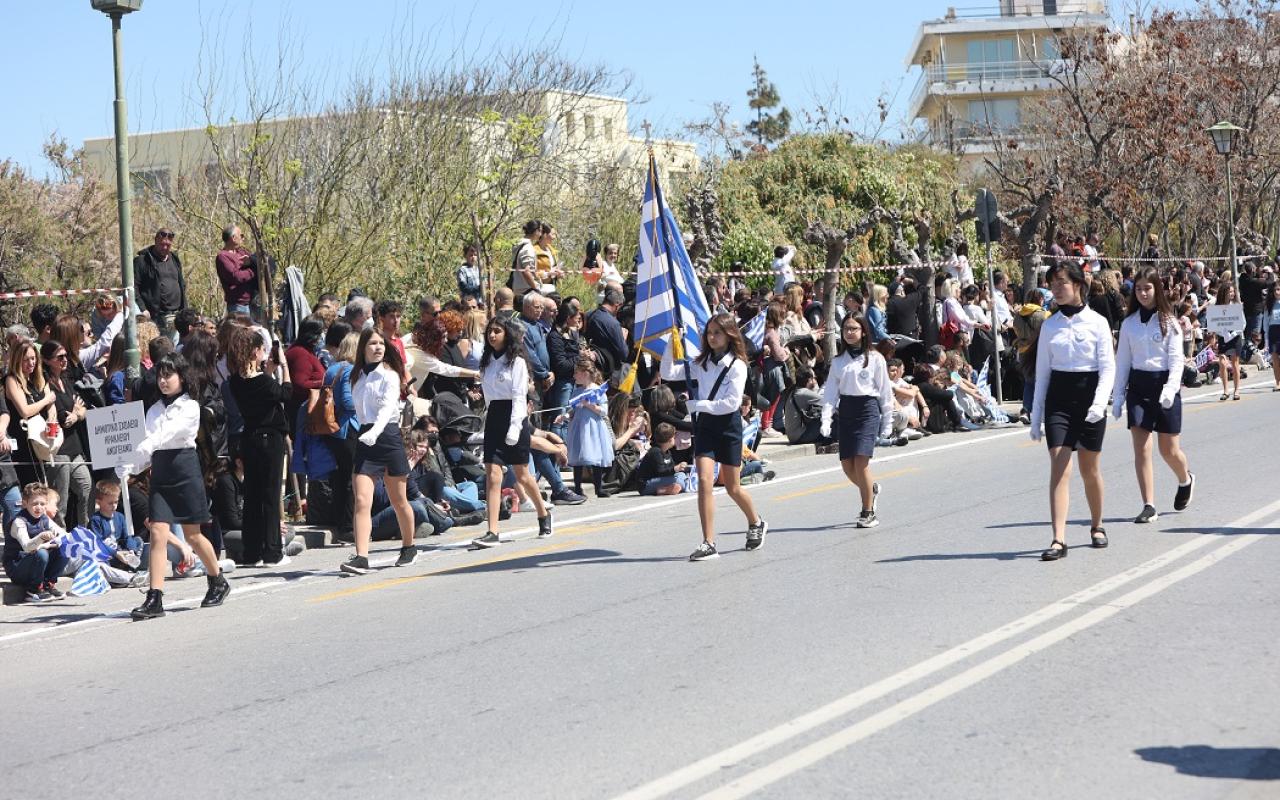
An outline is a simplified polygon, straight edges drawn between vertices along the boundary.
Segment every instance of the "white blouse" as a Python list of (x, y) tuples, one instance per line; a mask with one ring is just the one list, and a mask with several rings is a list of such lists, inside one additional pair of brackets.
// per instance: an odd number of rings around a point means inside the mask
[(1052, 371), (1069, 372), (1098, 372), (1099, 379), (1090, 410), (1104, 416), (1111, 394), (1115, 376), (1115, 361), (1109, 322), (1099, 314), (1086, 306), (1070, 318), (1057, 311), (1045, 321), (1040, 330), (1037, 348), (1035, 386), (1031, 423), (1033, 431), (1042, 421), (1050, 378)]
[(527, 363), (523, 357), (516, 357), (509, 364), (504, 356), (494, 356), (482, 371), (481, 382), (484, 397), (487, 404), (497, 400), (509, 400), (512, 404), (511, 418), (506, 437), (507, 444), (512, 445), (518, 441), (527, 413), (527, 399), (529, 388), (529, 373)]
[(823, 387), (821, 421), (823, 430), (829, 430), (834, 413), (840, 396), (870, 396), (878, 398), (880, 410), (882, 427), (892, 427), (893, 387), (889, 379), (885, 360), (881, 354), (872, 349), (865, 365), (862, 354), (855, 356), (848, 352), (838, 355), (832, 362), (828, 378)]
[(356, 420), (362, 426), (372, 424), (371, 428), (361, 436), (375, 441), (387, 426), (397, 419), (400, 413), (400, 381), (394, 370), (384, 364), (381, 364), (369, 374), (359, 374), (352, 388), (352, 394)]
[(194, 449), (200, 425), (200, 405), (185, 393), (166, 405), (163, 399), (153, 404), (145, 416), (146, 436), (135, 451), (135, 457), (130, 470), (131, 474), (137, 474), (149, 465), (155, 452), (162, 450)]
[(1167, 318), (1165, 331), (1161, 331), (1159, 315), (1154, 312), (1146, 323), (1142, 322), (1140, 313), (1135, 313), (1126, 317), (1121, 324), (1116, 359), (1116, 370), (1114, 404), (1120, 405), (1126, 393), (1130, 369), (1156, 372), (1168, 370), (1169, 374), (1162, 394), (1174, 395), (1180, 390), (1183, 367), (1185, 360), (1182, 343), (1182, 330), (1176, 318)]
[[(708, 359), (705, 365), (701, 363), (701, 358), (689, 360), (689, 377), (696, 386), (695, 393), (698, 397), (711, 391), (723, 370), (728, 370), (714, 397), (689, 400), (688, 409), (691, 413), (706, 413), (714, 415), (724, 415), (741, 412), (742, 396), (746, 386), (748, 369), (746, 363), (736, 357), (728, 351), (717, 360)], [(662, 380), (673, 381), (686, 380), (686, 365), (673, 363), (672, 347), (668, 344), (663, 354), (660, 366)]]

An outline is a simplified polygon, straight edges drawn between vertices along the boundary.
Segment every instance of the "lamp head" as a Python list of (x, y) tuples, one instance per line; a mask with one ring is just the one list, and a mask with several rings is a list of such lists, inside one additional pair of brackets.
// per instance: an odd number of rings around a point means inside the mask
[(109, 15), (122, 15), (130, 13), (134, 11), (140, 10), (143, 0), (90, 0), (93, 9)]
[(1226, 156), (1231, 154), (1237, 136), (1243, 129), (1227, 121), (1222, 121), (1206, 129), (1210, 135), (1219, 154)]

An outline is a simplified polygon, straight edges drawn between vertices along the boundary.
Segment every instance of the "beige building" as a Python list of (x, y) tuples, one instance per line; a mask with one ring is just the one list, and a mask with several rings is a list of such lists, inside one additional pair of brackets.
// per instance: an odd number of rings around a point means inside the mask
[(920, 67), (920, 77), (908, 104), (908, 119), (923, 120), (922, 138), (927, 144), (959, 155), (970, 167), (993, 152), (992, 135), (1016, 136), (1032, 102), (1055, 89), (1049, 72), (1062, 61), (1056, 44), (1063, 33), (1084, 28), (1102, 28), (1111, 25), (1104, 0), (1005, 0), (988, 8), (949, 8), (944, 18), (923, 22), (918, 28), (907, 59), (907, 68)]
[[(574, 95), (548, 90), (542, 97), (542, 113), (547, 121), (542, 147), (559, 149), (568, 168), (580, 167), (584, 175), (603, 166), (629, 167), (642, 172), (648, 167), (645, 139), (631, 135), (627, 100), (597, 95)], [(207, 131), (203, 127), (129, 135), (130, 167), (135, 193), (147, 186), (167, 186), (175, 175), (197, 175), (216, 167), (217, 161)], [(659, 139), (652, 141), (663, 178), (678, 177), (696, 169), (698, 164), (696, 144), (685, 141)], [(87, 140), (83, 145), (87, 163), (112, 184), (115, 179), (114, 137)], [(476, 119), (474, 136), (479, 141), (484, 140), (483, 130), (488, 123)], [(292, 118), (289, 123), (306, 122)]]

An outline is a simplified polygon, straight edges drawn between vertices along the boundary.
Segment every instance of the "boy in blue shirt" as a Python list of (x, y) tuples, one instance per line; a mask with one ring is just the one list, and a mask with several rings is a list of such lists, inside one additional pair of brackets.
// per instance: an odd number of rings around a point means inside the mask
[(110, 480), (99, 480), (95, 486), (95, 501), (97, 509), (88, 521), (88, 528), (106, 545), (115, 552), (114, 558), (129, 569), (136, 570), (141, 566), (139, 556), (143, 545), (142, 540), (127, 529), (125, 517), (117, 508), (121, 493), (120, 485)]

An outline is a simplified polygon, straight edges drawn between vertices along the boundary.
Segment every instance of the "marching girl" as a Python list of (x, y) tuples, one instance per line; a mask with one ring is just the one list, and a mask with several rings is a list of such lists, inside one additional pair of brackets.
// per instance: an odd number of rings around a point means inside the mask
[[(1221, 401), (1228, 400), (1228, 371), (1232, 376), (1233, 382), (1232, 399), (1238, 401), (1240, 384), (1240, 355), (1244, 337), (1242, 331), (1230, 331), (1227, 335), (1222, 337), (1222, 343), (1217, 352), (1222, 389)], [(1235, 287), (1225, 274), (1218, 288), (1213, 304), (1220, 306), (1239, 302)]]
[(721, 484), (744, 514), (749, 524), (745, 546), (747, 550), (755, 550), (762, 546), (769, 526), (758, 514), (749, 495), (740, 485), (743, 444), (743, 427), (740, 409), (747, 378), (746, 344), (733, 315), (721, 312), (709, 319), (702, 336), (702, 351), (686, 370), (685, 365), (674, 363), (671, 345), (664, 350), (660, 368), (661, 377), (666, 381), (690, 380), (693, 397), (687, 405), (694, 418), (693, 449), (698, 479), (698, 505), (703, 541), (690, 556), (691, 562), (719, 558), (714, 542), (714, 504), (715, 468), (719, 463)]
[(1100, 468), (1100, 454), (1105, 431), (1107, 406), (1113, 385), (1115, 365), (1110, 327), (1106, 319), (1086, 306), (1087, 286), (1082, 268), (1074, 261), (1053, 265), (1046, 276), (1058, 310), (1042, 324), (1035, 353), (1035, 389), (1030, 428), (1032, 441), (1046, 437), (1051, 461), (1050, 504), (1053, 535), (1051, 546), (1042, 553), (1042, 560), (1055, 561), (1068, 555), (1064, 533), (1069, 502), (1069, 482), (1072, 453), (1076, 451), (1091, 516), (1091, 546), (1104, 549), (1109, 542), (1102, 524), (1103, 483)]
[(375, 327), (365, 329), (360, 336), (350, 378), (356, 419), (359, 429), (353, 465), (352, 488), (354, 499), (353, 535), (357, 552), (340, 566), (340, 571), (351, 574), (367, 574), (370, 570), (368, 557), (372, 528), (371, 510), (376, 478), (381, 476), (397, 520), (402, 542), (395, 566), (402, 567), (415, 563), (419, 553), (414, 543), (414, 515), (407, 497), (407, 481), (410, 470), (399, 426), (401, 388), (406, 382), (407, 375), (401, 352), (389, 343), (385, 334)]
[(880, 485), (872, 481), (869, 465), (877, 438), (887, 438), (892, 430), (893, 394), (885, 360), (870, 344), (870, 327), (861, 315), (850, 315), (843, 321), (837, 352), (824, 387), (821, 414), (821, 435), (830, 438), (833, 419), (837, 414), (839, 422), (837, 432), (840, 464), (846, 476), (860, 490), (861, 510), (856, 522), (858, 528), (871, 528), (880, 524), (875, 514)]
[(485, 347), (480, 364), (482, 388), (487, 407), (483, 440), (483, 460), (486, 471), (486, 495), (488, 531), (470, 542), (474, 548), (492, 548), (500, 543), (497, 527), (501, 508), (501, 495), (504, 467), (508, 467), (533, 503), (538, 517), (539, 538), (552, 536), (552, 512), (545, 504), (535, 479), (529, 470), (531, 437), (533, 428), (528, 416), (527, 399), (529, 388), (529, 373), (522, 342), (523, 333), (517, 321), (496, 317), (488, 322), (485, 332)]
[[(188, 395), (187, 362), (181, 354), (173, 353), (160, 358), (154, 366), (160, 398), (147, 412), (145, 420), (146, 435), (135, 451), (138, 461), (116, 468), (121, 481), (151, 465), (148, 518), (150, 534), (149, 589), (143, 604), (131, 612), (132, 620), (139, 621), (164, 616), (163, 587), (168, 568), (168, 545), (175, 545), (182, 552), (184, 565), (193, 566), (197, 555), (205, 567), (208, 586), (201, 607), (220, 606), (230, 593), (230, 585), (221, 571), (213, 546), (201, 531), (201, 524), (211, 521), (203, 474), (196, 448), (196, 441), (200, 426), (201, 410), (197, 401)], [(173, 526), (181, 526), (183, 540), (172, 534)]]
[(1173, 506), (1178, 511), (1185, 509), (1192, 497), (1194, 479), (1179, 443), (1182, 418), (1180, 390), (1184, 361), (1181, 330), (1156, 268), (1146, 268), (1135, 279), (1126, 316), (1120, 326), (1112, 413), (1117, 420), (1126, 406), (1135, 455), (1135, 468), (1144, 506), (1134, 523), (1147, 523), (1159, 518), (1155, 508), (1151, 437), (1153, 430), (1157, 435), (1161, 456), (1179, 479)]

